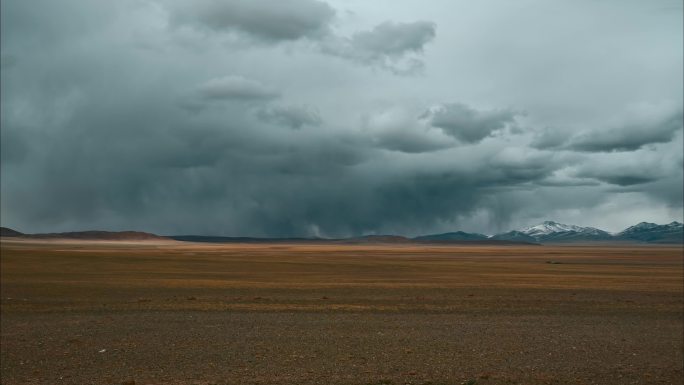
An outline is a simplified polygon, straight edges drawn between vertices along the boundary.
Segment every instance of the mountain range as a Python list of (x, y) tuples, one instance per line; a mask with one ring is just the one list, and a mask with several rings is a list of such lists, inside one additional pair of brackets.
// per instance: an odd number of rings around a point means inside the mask
[(491, 239), (511, 240), (543, 243), (583, 243), (606, 242), (627, 242), (650, 243), (684, 243), (683, 224), (677, 221), (668, 224), (660, 225), (653, 223), (642, 222), (617, 233), (612, 234), (606, 231), (592, 227), (584, 227), (563, 224), (552, 221), (546, 221), (537, 225), (505, 233), (494, 235)]
[(144, 232), (126, 231), (119, 232), (99, 231), (35, 234), (26, 234), (4, 227), (0, 228), (0, 237), (19, 237), (39, 239), (120, 240), (148, 240), (171, 239), (180, 241), (222, 243), (273, 242), (307, 242), (326, 243), (331, 242), (360, 244), (367, 243), (424, 243), (497, 244), (501, 245), (514, 244), (591, 243), (608, 243), (612, 242), (627, 243), (684, 244), (683, 224), (675, 221), (668, 224), (659, 225), (654, 223), (642, 222), (617, 233), (611, 233), (597, 228), (563, 224), (552, 221), (546, 221), (537, 225), (490, 236), (482, 234), (459, 231), (445, 233), (424, 235), (411, 238), (395, 235), (369, 235), (357, 237), (338, 239), (312, 238), (263, 238), (184, 235), (166, 237)]

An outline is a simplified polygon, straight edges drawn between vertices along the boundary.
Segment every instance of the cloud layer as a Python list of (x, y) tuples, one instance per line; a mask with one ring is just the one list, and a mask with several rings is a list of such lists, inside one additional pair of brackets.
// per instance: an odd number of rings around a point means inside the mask
[(256, 81), (239, 76), (233, 75), (224, 77), (211, 79), (199, 86), (198, 91), (202, 98), (209, 100), (243, 100), (247, 101), (260, 100), (266, 100), (274, 98), (278, 96), (277, 92)]
[[(649, 6), (623, 3), (550, 5), (549, 15), (564, 14), (569, 21), (581, 19), (603, 49), (623, 58), (618, 62), (592, 55), (591, 38), (556, 44), (576, 32), (572, 25), (559, 22), (542, 25), (544, 18), (521, 11), (510, 4), (397, 4), (391, 12), (372, 3), (308, 1), (145, 1), (100, 2), (66, 1), (2, 2), (1, 224), (29, 232), (89, 229), (136, 229), (168, 234), (208, 234), (242, 236), (344, 236), (377, 233), (418, 234), (459, 230), (493, 233), (547, 219), (618, 230), (639, 221), (668, 222), (682, 217), (682, 66), (680, 20), (665, 12), (643, 17)], [(611, 11), (611, 28), (586, 16)]]
[(283, 0), (275, 2), (266, 0), (198, 0), (191, 3), (185, 3), (174, 8), (174, 18), (180, 24), (187, 24), (197, 28), (230, 33), (241, 33), (254, 38), (274, 42), (295, 40), (308, 37), (315, 38), (328, 32), (329, 24), (336, 13), (327, 3), (315, 0)]
[(452, 136), (465, 143), (474, 143), (479, 141), (506, 127), (506, 125), (513, 122), (515, 115), (513, 112), (507, 110), (479, 111), (460, 103), (438, 105), (432, 108), (425, 113), (423, 117), (429, 120), (430, 124), (435, 127), (441, 128), (445, 134)]

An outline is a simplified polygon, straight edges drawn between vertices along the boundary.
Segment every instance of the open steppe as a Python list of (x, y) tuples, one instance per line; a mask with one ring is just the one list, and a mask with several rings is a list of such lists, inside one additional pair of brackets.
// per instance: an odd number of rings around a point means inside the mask
[(478, 246), (450, 245), (202, 244), (167, 241), (114, 242), (91, 241), (1, 239), (1, 384), (6, 384), (243, 384), (682, 384), (683, 374), (683, 265), (681, 246)]

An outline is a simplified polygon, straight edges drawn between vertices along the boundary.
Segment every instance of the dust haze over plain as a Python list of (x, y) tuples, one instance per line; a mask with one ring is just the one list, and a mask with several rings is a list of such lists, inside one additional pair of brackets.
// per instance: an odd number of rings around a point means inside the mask
[(548, 219), (617, 231), (642, 220), (661, 223), (682, 219), (682, 102), (682, 1), (405, 1), (225, 0), (177, 1), (125, 0), (116, 2), (7, 0), (2, 2), (1, 197), (2, 225), (28, 232), (92, 229), (149, 231), (164, 234), (205, 234), (235, 236), (343, 236), (390, 233), (409, 235), (460, 230), (493, 234)]

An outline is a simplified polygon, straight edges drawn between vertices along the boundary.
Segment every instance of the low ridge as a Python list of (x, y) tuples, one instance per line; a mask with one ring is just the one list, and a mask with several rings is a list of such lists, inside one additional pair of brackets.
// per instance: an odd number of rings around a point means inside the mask
[(34, 239), (66, 239), (89, 240), (109, 240), (113, 241), (122, 240), (155, 240), (168, 239), (168, 238), (145, 232), (131, 231), (88, 231), (70, 232), (50, 233), (28, 234), (21, 233), (6, 227), (2, 227), (1, 237), (18, 237)]
[(5, 237), (17, 237), (24, 236), (24, 234), (10, 228), (4, 227), (0, 227), (0, 236)]
[(37, 239), (69, 239), (92, 240), (154, 240), (169, 239), (190, 242), (232, 243), (309, 242), (322, 243), (331, 242), (360, 244), (383, 243), (440, 243), (463, 244), (516, 244), (606, 242), (628, 242), (673, 244), (684, 243), (683, 223), (675, 221), (662, 225), (646, 222), (641, 222), (615, 234), (597, 228), (563, 224), (552, 221), (545, 221), (537, 225), (494, 235), (490, 237), (483, 234), (459, 231), (419, 236), (412, 238), (396, 235), (370, 235), (339, 239), (305, 238), (264, 238), (209, 236), (161, 236), (146, 232), (130, 231), (88, 231), (36, 234), (25, 234), (6, 227), (0, 227), (0, 237), (19, 237)]
[(486, 240), (489, 238), (485, 235), (477, 233), (469, 233), (461, 231), (457, 231), (455, 232), (451, 232), (445, 233), (420, 236), (413, 238), (414, 240), (433, 241), (465, 241)]

